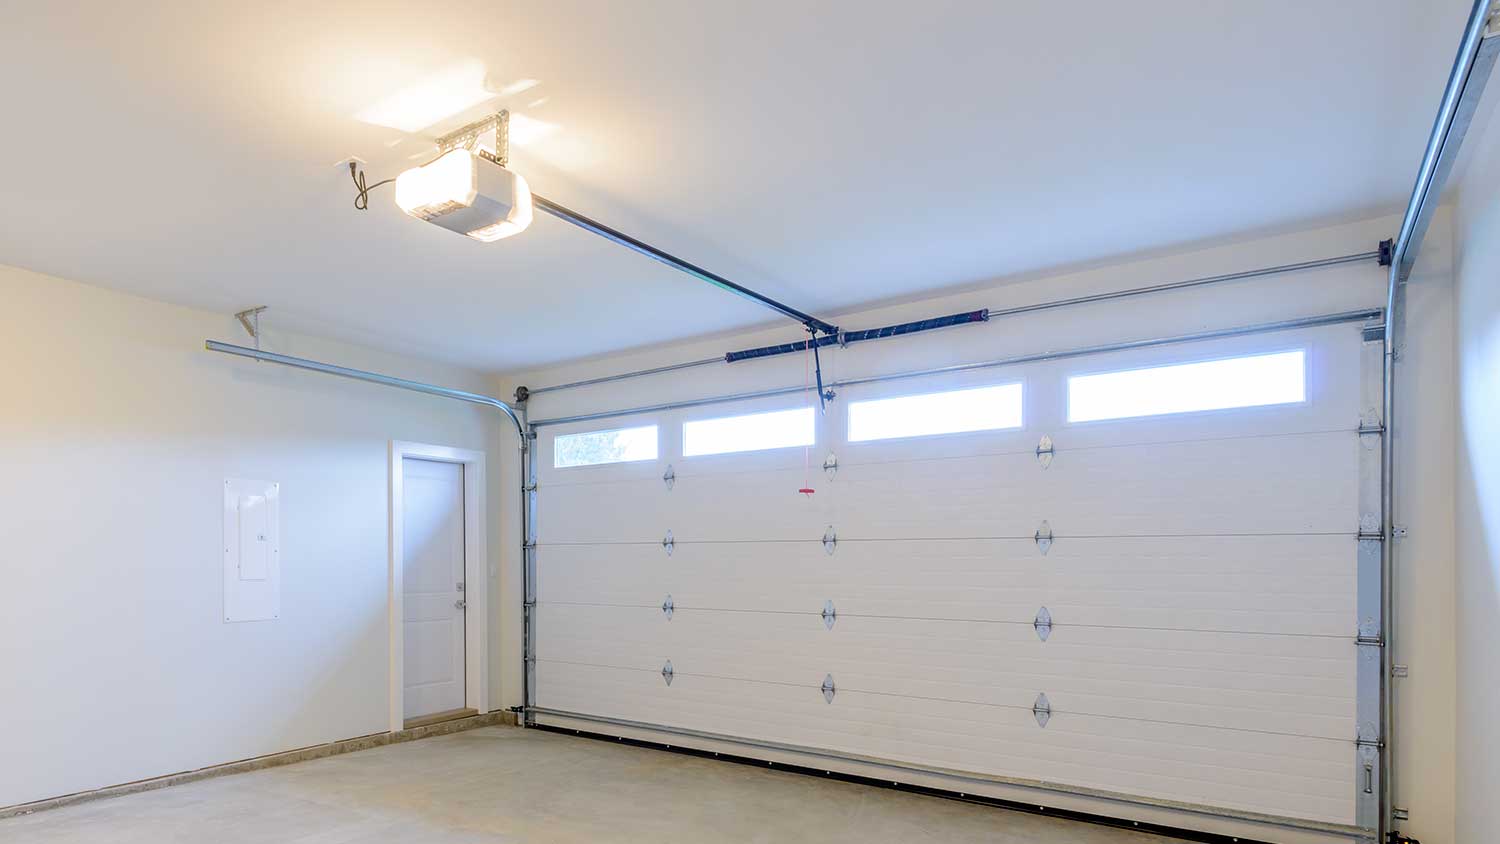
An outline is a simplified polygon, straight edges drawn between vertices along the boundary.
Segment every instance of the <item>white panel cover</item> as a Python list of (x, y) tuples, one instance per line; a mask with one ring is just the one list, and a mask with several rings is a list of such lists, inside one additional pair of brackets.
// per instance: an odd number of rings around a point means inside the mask
[(242, 479), (225, 479), (223, 494), (223, 549), (224, 621), (229, 622), (271, 620), (280, 616), (279, 483), (267, 481)]
[[(657, 463), (543, 470), (539, 482), (537, 706), (803, 746), (923, 766), (1341, 825), (1354, 824), (1356, 541), (1360, 515), (1360, 334), (1354, 326), (1338, 327), (966, 374), (956, 378), (845, 389), (822, 420), (815, 447), (684, 459), (670, 435), (684, 420), (736, 413), (721, 406), (654, 415), (667, 437)], [(1069, 374), (1295, 348), (1309, 353), (1308, 400), (1300, 404), (1067, 425), (1063, 384)], [(1019, 380), (1026, 384), (1025, 426), (1017, 430), (862, 443), (845, 441), (843, 402)], [(1040, 692), (1051, 702), (1051, 719), (1042, 728), (1031, 710)], [(1043, 433), (1055, 442), (1055, 457), (1045, 468), (1035, 453)], [(1045, 642), (1033, 623), (1044, 606), (1053, 622)], [(744, 407), (743, 413), (797, 406), (793, 399)], [(1055, 538), (1045, 553), (1034, 537), (1045, 521)], [(543, 430), (540, 465), (550, 467), (550, 430)], [(829, 673), (837, 685), (832, 703), (818, 689)], [(831, 451), (838, 463), (831, 478), (821, 467)], [(830, 527), (838, 539), (830, 554), (822, 540)]]

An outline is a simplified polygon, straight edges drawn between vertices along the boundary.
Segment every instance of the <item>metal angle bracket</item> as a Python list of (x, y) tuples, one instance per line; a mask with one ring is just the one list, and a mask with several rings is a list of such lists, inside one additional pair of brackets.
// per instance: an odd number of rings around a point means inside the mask
[(1049, 638), (1052, 627), (1052, 618), (1048, 609), (1044, 606), (1039, 609), (1034, 619), (1033, 626), (1040, 640), (1044, 642)]
[(661, 670), (661, 674), (667, 686), (671, 686), (674, 675), (674, 669), (672, 663), (669, 658), (665, 663)]
[(1052, 461), (1055, 454), (1054, 442), (1050, 436), (1044, 434), (1041, 438), (1035, 452), (1038, 461), (1043, 469), (1048, 468)]
[(833, 555), (837, 547), (838, 539), (834, 527), (830, 524), (822, 538), (822, 542), (826, 552), (829, 555)]
[(244, 329), (255, 342), (255, 348), (260, 351), (261, 345), (261, 333), (259, 325), (259, 315), (269, 308), (263, 305), (238, 312), (233, 315), (240, 322)]
[(1032, 708), (1032, 712), (1040, 727), (1045, 728), (1051, 716), (1052, 712), (1049, 701), (1045, 693), (1039, 693)]
[(837, 472), (838, 464), (838, 460), (835, 454), (830, 452), (823, 462), (822, 467), (830, 481), (833, 480)]
[(660, 608), (668, 620), (672, 618), (675, 608), (675, 604), (671, 594), (669, 592)]
[(493, 157), (486, 153), (482, 155), (503, 167), (508, 165), (509, 139), (509, 112), (505, 108), (494, 114), (464, 126), (435, 140), (440, 154), (462, 147), (468, 149), (473, 148), (482, 134), (493, 129), (496, 134), (496, 149)]
[(820, 688), (826, 703), (831, 704), (836, 692), (834, 680), (830, 672), (826, 676)]
[(672, 556), (675, 548), (675, 539), (671, 530), (668, 530), (665, 535), (661, 543), (668, 556)]
[(1047, 554), (1054, 540), (1054, 534), (1049, 522), (1044, 520), (1034, 534), (1033, 538), (1042, 556)]
[(837, 614), (835, 607), (831, 599), (825, 601), (824, 607), (821, 613), (821, 617), (827, 629), (831, 630), (834, 626), (836, 620)]
[(674, 488), (676, 477), (674, 467), (669, 463), (662, 478), (667, 490), (670, 491)]

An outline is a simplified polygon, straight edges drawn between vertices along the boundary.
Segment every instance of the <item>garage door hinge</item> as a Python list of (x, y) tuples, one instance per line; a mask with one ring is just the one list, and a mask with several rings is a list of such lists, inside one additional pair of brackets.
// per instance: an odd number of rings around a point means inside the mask
[(668, 594), (661, 606), (662, 611), (668, 620), (670, 620), (674, 612), (675, 606), (672, 596)]
[(537, 549), (537, 543), (533, 541), (523, 543), (523, 551), (528, 551)]
[(1054, 443), (1050, 435), (1043, 435), (1040, 440), (1035, 452), (1038, 460), (1040, 464), (1044, 469), (1050, 466), (1055, 453)]
[(838, 540), (834, 527), (830, 524), (822, 538), (823, 545), (827, 554), (831, 555), (835, 552)]
[(1044, 606), (1039, 609), (1034, 619), (1033, 626), (1040, 640), (1045, 642), (1049, 637), (1052, 627), (1052, 618), (1048, 609)]
[(830, 452), (825, 459), (822, 466), (826, 474), (830, 481), (835, 477), (837, 471), (838, 463), (837, 457), (834, 453)]
[(1356, 537), (1357, 541), (1383, 541), (1384, 535), (1379, 517), (1373, 514), (1366, 513), (1361, 517)]
[(825, 605), (821, 613), (822, 618), (826, 628), (830, 630), (833, 628), (837, 615), (835, 607), (831, 599), (825, 601)]
[(1039, 693), (1032, 708), (1032, 712), (1040, 727), (1045, 728), (1050, 718), (1052, 712), (1049, 701), (1045, 693)]
[(665, 535), (661, 543), (668, 556), (672, 556), (675, 546), (675, 539), (671, 530), (668, 530)]
[(668, 491), (671, 491), (674, 487), (676, 478), (674, 468), (670, 463), (667, 467), (662, 479)]
[(1034, 540), (1041, 554), (1046, 555), (1048, 552), (1054, 540), (1054, 535), (1049, 522), (1044, 520), (1034, 534)]
[(672, 682), (674, 674), (674, 670), (671, 661), (668, 659), (661, 670), (661, 674), (667, 686), (670, 686)]
[(537, 492), (538, 486), (537, 482), (533, 481), (530, 483), (522, 486), (522, 491), (525, 493)]
[(821, 687), (821, 691), (826, 703), (831, 704), (836, 692), (834, 680), (831, 673), (826, 675)]

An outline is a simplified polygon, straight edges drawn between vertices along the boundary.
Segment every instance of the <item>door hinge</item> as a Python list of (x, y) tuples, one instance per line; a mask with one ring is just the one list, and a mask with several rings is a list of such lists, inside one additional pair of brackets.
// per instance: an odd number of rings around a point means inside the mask
[(1039, 693), (1032, 708), (1032, 711), (1036, 720), (1040, 727), (1045, 728), (1051, 716), (1052, 712), (1049, 701), (1045, 693)]
[(1034, 619), (1033, 626), (1040, 640), (1045, 642), (1048, 638), (1052, 629), (1052, 618), (1047, 607), (1044, 606), (1039, 609)]
[(1055, 450), (1054, 443), (1050, 435), (1043, 434), (1036, 448), (1035, 453), (1038, 461), (1044, 469), (1049, 467), (1055, 455)]
[(1050, 549), (1054, 539), (1054, 535), (1049, 522), (1044, 520), (1034, 534), (1034, 541), (1042, 555), (1046, 555)]

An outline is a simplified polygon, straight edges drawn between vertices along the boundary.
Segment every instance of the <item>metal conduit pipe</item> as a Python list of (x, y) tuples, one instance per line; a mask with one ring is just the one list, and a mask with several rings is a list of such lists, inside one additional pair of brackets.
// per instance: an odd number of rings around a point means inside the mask
[(1382, 646), (1380, 750), (1381, 785), (1379, 842), (1399, 840), (1400, 834), (1392, 831), (1398, 818), (1395, 739), (1396, 699), (1391, 684), (1395, 663), (1396, 603), (1395, 599), (1396, 545), (1398, 530), (1394, 435), (1398, 404), (1395, 386), (1395, 368), (1405, 334), (1405, 288), (1429, 223), (1500, 50), (1500, 37), (1489, 26), (1495, 4), (1490, 0), (1474, 0), (1392, 252), (1388, 278), (1384, 340), (1382, 468)]
[[(842, 336), (859, 340), (880, 339), (964, 323), (993, 321), (995, 318), (1206, 286), (1216, 284), (1381, 259), (1382, 253), (1377, 250), (1302, 262), (1259, 268), (1180, 281), (1004, 308), (995, 308), (856, 332), (844, 332)], [(662, 366), (554, 385), (518, 390), (518, 401), (541, 394), (614, 382), (692, 368), (806, 350), (809, 342), (804, 340), (786, 344)], [(825, 336), (817, 339), (819, 346), (837, 345), (839, 335)]]

